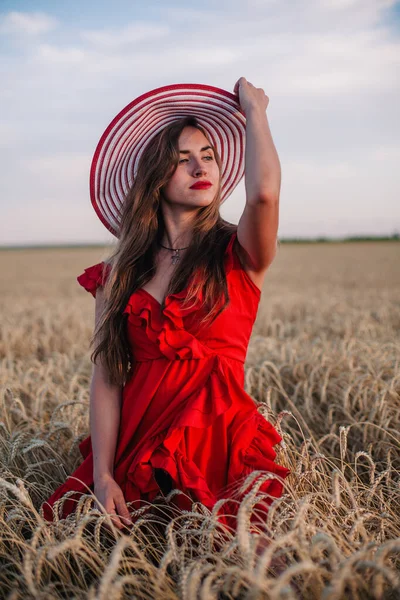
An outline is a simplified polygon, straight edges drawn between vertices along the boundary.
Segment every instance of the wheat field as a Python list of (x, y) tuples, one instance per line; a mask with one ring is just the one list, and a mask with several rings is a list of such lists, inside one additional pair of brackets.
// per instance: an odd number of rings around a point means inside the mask
[(94, 326), (94, 299), (75, 281), (85, 268), (107, 257), (107, 249), (49, 249), (0, 251), (1, 282), (0, 379), (1, 386), (0, 563), (0, 597), (12, 600), (65, 598), (72, 599), (237, 599), (256, 600), (304, 598), (308, 600), (400, 599), (400, 242), (361, 242), (323, 244), (282, 244), (266, 276), (261, 301), (245, 365), (245, 389), (254, 399), (260, 411), (279, 430), (285, 442), (276, 460), (293, 471), (285, 482), (285, 494), (273, 503), (266, 518), (259, 520), (258, 533), (248, 527), (262, 480), (249, 478), (250, 489), (239, 507), (237, 534), (223, 536), (213, 513), (195, 502), (191, 511), (174, 512), (167, 499), (147, 508), (128, 534), (115, 528), (107, 515), (98, 512), (90, 495), (83, 497), (74, 515), (50, 524), (44, 520), (38, 508), (81, 462), (78, 443), (88, 435), (89, 387), (92, 369), (89, 357), (89, 342)]

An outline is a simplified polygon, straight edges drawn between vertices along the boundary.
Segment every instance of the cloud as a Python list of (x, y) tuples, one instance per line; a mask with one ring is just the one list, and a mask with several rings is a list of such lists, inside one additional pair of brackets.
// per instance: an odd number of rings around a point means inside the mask
[[(48, 44), (39, 44), (32, 56), (32, 60), (43, 65), (57, 65), (66, 67), (79, 65), (80, 71), (75, 71), (75, 78), (80, 75), (93, 77), (97, 74), (108, 74), (112, 77), (120, 75), (127, 79), (129, 73), (135, 73), (141, 76), (159, 72), (173, 75), (187, 72), (191, 69), (203, 68), (205, 74), (226, 65), (234, 66), (239, 61), (243, 59), (243, 51), (236, 46), (232, 46), (215, 43), (212, 47), (204, 48), (202, 44), (194, 44), (183, 53), (181, 49), (174, 45), (161, 49), (152, 45), (147, 49), (140, 47), (140, 51), (135, 50), (110, 53), (107, 48), (98, 46), (94, 48), (62, 47)], [(198, 74), (192, 78), (198, 80)], [(121, 49), (115, 45), (115, 50)]]
[(92, 157), (91, 155), (72, 153), (61, 153), (36, 156), (21, 159), (21, 165), (27, 174), (31, 174), (34, 177), (40, 177), (42, 183), (46, 181), (46, 185), (56, 182), (58, 186), (64, 186), (73, 179), (78, 180), (85, 180), (85, 184)]
[[(63, 20), (55, 35), (43, 40), (35, 36), (18, 40), (18, 50), (0, 58), (0, 159), (4, 168), (0, 183), (0, 201), (12, 207), (28, 197), (18, 240), (23, 241), (24, 229), (39, 242), (54, 228), (60, 241), (77, 237), (95, 240), (103, 230), (89, 202), (88, 182), (91, 157), (102, 132), (114, 116), (135, 97), (151, 89), (171, 83), (200, 82), (231, 90), (236, 80), (242, 75), (271, 98), (267, 114), (282, 166), (280, 235), (358, 232), (367, 227), (390, 231), (391, 222), (400, 221), (397, 168), (400, 157), (398, 109), (400, 81), (397, 75), (400, 59), (400, 37), (388, 16), (393, 0), (328, 0), (278, 1), (249, 0), (253, 9), (244, 13), (242, 1), (224, 0), (200, 10), (187, 9), (181, 1), (160, 6), (155, 19), (144, 6), (140, 21), (126, 15), (117, 0), (116, 9), (104, 17), (99, 10), (95, 25), (79, 28), (79, 23)], [(226, 219), (237, 223), (245, 204), (244, 178), (221, 210)], [(4, 211), (3, 234), (10, 243), (13, 239), (11, 217)], [(32, 202), (49, 215), (47, 224), (33, 218)], [(79, 231), (72, 224), (86, 222)], [(57, 220), (58, 210), (62, 216), (62, 224)]]
[[(356, 31), (350, 36), (340, 30), (322, 34), (305, 32), (279, 33), (268, 36), (265, 40), (257, 38), (250, 42), (245, 41), (241, 56), (253, 61), (253, 73), (261, 81), (267, 77), (276, 95), (287, 96), (295, 94), (302, 98), (312, 98), (315, 103), (320, 96), (322, 101), (331, 98), (348, 96), (352, 94), (393, 92), (400, 89), (400, 79), (396, 76), (400, 63), (400, 41), (388, 38), (386, 30)], [(264, 57), (267, 61), (264, 66), (256, 55)]]
[(57, 27), (58, 23), (57, 19), (44, 13), (39, 12), (33, 13), (28, 13), (12, 11), (0, 17), (0, 33), (9, 35), (20, 34), (31, 36), (37, 36), (51, 31)]
[[(296, 2), (289, 0), (272, 1), (262, 0), (247, 0), (247, 9), (244, 13), (242, 0), (220, 0), (218, 7), (227, 19), (236, 22), (238, 29), (246, 27), (251, 23), (260, 28), (264, 26), (265, 34), (268, 35), (279, 30), (283, 32), (294, 32), (300, 29), (306, 30), (310, 33), (339, 31), (351, 34), (355, 31), (381, 25), (384, 19), (390, 15), (390, 10), (398, 4), (398, 0), (304, 0)], [(181, 8), (172, 8), (171, 11), (178, 13)]]
[(308, 222), (308, 229), (318, 234), (315, 224), (325, 222), (324, 231), (344, 235), (354, 233), (391, 233), (400, 223), (400, 210), (397, 198), (398, 183), (397, 168), (400, 152), (400, 147), (378, 145), (358, 152), (342, 159), (328, 161), (325, 156), (315, 156), (309, 159), (295, 158), (281, 159), (283, 172), (281, 194), (281, 231), (288, 235), (295, 232), (297, 226), (300, 230), (299, 224)]
[(141, 42), (155, 41), (166, 36), (171, 33), (170, 27), (163, 25), (157, 25), (152, 23), (142, 22), (137, 22), (118, 29), (106, 29), (86, 31), (81, 31), (80, 36), (84, 41), (104, 49), (117, 49), (127, 45), (132, 45)]
[(326, 12), (328, 16), (335, 18), (335, 16), (357, 16), (360, 22), (366, 20), (371, 24), (379, 21), (382, 17), (382, 13), (396, 4), (397, 0), (317, 0), (321, 10)]
[(63, 48), (48, 44), (41, 44), (37, 49), (35, 58), (45, 63), (61, 65), (75, 65), (81, 63), (83, 63), (86, 57), (86, 53), (80, 48), (72, 47)]

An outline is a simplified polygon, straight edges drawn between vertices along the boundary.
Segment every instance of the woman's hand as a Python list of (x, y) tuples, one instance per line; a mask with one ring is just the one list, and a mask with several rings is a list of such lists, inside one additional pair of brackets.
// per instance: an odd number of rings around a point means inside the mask
[[(104, 507), (106, 513), (108, 514), (112, 513), (111, 520), (117, 528), (122, 529), (132, 523), (122, 490), (111, 475), (106, 475), (94, 481), (94, 494), (99, 501)], [(96, 507), (101, 511), (103, 510), (96, 502)]]
[(244, 77), (240, 77), (238, 81), (235, 84), (233, 93), (239, 95), (239, 102), (241, 107), (244, 112), (246, 117), (251, 110), (255, 109), (265, 112), (268, 106), (269, 100), (262, 88), (257, 88), (247, 81)]

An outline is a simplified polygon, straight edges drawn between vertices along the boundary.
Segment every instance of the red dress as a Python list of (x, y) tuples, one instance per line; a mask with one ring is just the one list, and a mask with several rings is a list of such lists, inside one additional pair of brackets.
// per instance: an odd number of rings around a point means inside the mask
[[(134, 359), (131, 376), (123, 388), (121, 414), (114, 464), (114, 477), (133, 509), (141, 508), (141, 499), (151, 503), (160, 490), (153, 469), (164, 469), (173, 487), (183, 491), (194, 501), (198, 501), (211, 509), (219, 498), (241, 498), (230, 493), (253, 470), (264, 470), (284, 478), (290, 473), (289, 469), (274, 462), (276, 455), (273, 446), (282, 440), (276, 429), (258, 412), (254, 399), (244, 391), (244, 365), (250, 336), (257, 313), (261, 292), (244, 270), (234, 248), (236, 230), (228, 243), (225, 255), (225, 265), (230, 303), (214, 322), (193, 335), (199, 318), (199, 297), (194, 306), (180, 307), (186, 291), (167, 296), (163, 313), (160, 303), (142, 288), (132, 294), (125, 309), (128, 337)], [(52, 521), (51, 505), (68, 491), (75, 490), (76, 494), (64, 503), (63, 518), (73, 511), (81, 492), (88, 493), (88, 486), (93, 492), (93, 460), (90, 434), (78, 445), (84, 461), (43, 505), (44, 518)], [(77, 281), (95, 297), (97, 287), (102, 282), (104, 263), (100, 263), (86, 269)], [(284, 487), (278, 479), (268, 479), (259, 490), (279, 498)], [(174, 497), (176, 506), (190, 511), (192, 503), (182, 493)], [(235, 514), (236, 502), (222, 505), (221, 513)], [(220, 521), (235, 528), (235, 520), (222, 515)]]

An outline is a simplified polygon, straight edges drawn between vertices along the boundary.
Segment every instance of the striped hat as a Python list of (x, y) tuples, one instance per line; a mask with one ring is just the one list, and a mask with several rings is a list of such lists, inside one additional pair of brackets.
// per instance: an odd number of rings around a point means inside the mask
[(220, 155), (222, 163), (221, 180), (221, 203), (227, 199), (244, 175), (244, 159), (246, 118), (239, 104), (238, 96), (223, 89), (203, 84), (173, 84), (154, 89), (136, 98), (118, 113), (105, 130), (96, 148), (92, 161), (90, 173), (90, 193), (92, 205), (101, 221), (114, 236), (118, 237), (122, 204), (136, 176), (139, 159), (148, 142), (161, 130), (170, 123), (188, 115), (195, 115)]

